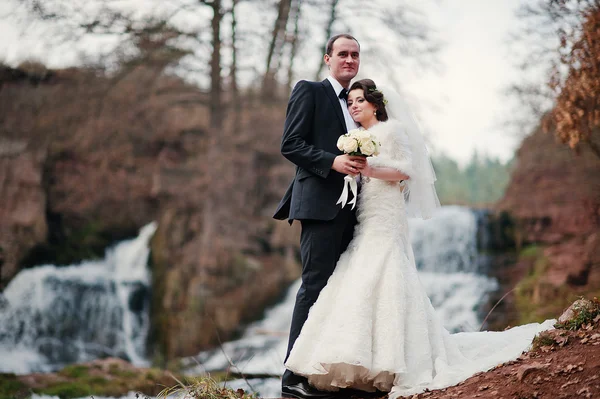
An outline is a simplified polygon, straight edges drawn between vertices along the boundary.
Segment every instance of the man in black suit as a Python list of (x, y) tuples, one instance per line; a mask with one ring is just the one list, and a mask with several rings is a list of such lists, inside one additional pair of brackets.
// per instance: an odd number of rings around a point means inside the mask
[[(277, 208), (274, 218), (282, 220), (300, 220), (302, 229), (300, 244), (302, 263), (302, 284), (298, 292), (293, 314), (286, 360), (314, 302), (331, 275), (340, 256), (351, 240), (356, 222), (355, 212), (348, 206), (342, 209), (336, 202), (343, 189), (343, 179), (346, 174), (357, 175), (365, 165), (364, 158), (342, 154), (336, 146), (339, 136), (356, 127), (348, 111), (346, 103), (347, 89), (358, 72), (360, 61), (360, 46), (355, 38), (347, 34), (333, 36), (328, 42), (324, 59), (329, 68), (330, 76), (322, 82), (299, 81), (293, 89), (288, 105), (281, 148), (282, 154), (297, 166), (295, 177)], [(323, 399), (331, 397), (330, 393), (319, 391), (309, 386), (306, 379), (286, 370), (282, 378), (282, 396), (286, 397)]]

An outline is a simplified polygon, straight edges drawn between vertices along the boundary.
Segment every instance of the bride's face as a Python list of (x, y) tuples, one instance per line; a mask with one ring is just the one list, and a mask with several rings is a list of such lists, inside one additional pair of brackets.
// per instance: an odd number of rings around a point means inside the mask
[(364, 127), (370, 127), (376, 120), (375, 112), (376, 108), (373, 104), (368, 102), (364, 97), (364, 91), (361, 89), (356, 89), (349, 92), (347, 102), (349, 111), (354, 121), (360, 124)]

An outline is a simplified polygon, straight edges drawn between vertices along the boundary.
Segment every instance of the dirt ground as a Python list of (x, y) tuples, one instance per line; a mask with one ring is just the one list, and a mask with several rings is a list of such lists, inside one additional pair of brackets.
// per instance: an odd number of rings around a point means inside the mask
[(586, 325), (576, 332), (558, 329), (547, 332), (545, 337), (535, 349), (521, 355), (517, 360), (503, 364), (487, 372), (478, 374), (455, 386), (440, 390), (430, 391), (408, 397), (412, 399), (459, 399), (482, 398), (505, 399), (556, 399), (585, 398), (600, 399), (600, 316), (591, 324)]

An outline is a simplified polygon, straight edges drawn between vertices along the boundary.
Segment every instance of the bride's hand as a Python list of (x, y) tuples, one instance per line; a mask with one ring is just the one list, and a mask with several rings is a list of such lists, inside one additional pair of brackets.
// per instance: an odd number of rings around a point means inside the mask
[(366, 162), (364, 168), (360, 171), (361, 175), (365, 177), (373, 177), (373, 168), (367, 163)]
[(357, 156), (351, 156), (347, 154), (342, 155), (338, 155), (334, 160), (332, 167), (332, 169), (340, 173), (350, 175), (356, 175), (362, 172), (362, 171), (367, 164), (365, 157)]

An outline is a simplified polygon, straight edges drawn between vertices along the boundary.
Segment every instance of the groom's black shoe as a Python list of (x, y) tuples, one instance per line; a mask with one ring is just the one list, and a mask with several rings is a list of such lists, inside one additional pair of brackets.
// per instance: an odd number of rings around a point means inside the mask
[(336, 397), (340, 399), (342, 398), (347, 399), (381, 399), (387, 397), (388, 393), (377, 390), (374, 392), (368, 392), (356, 389), (348, 388), (344, 388), (346, 389), (341, 389), (336, 393)]
[(315, 388), (311, 386), (305, 381), (302, 381), (296, 384), (286, 385), (282, 386), (282, 397), (285, 398), (310, 399), (331, 399), (336, 398), (335, 393), (329, 392), (320, 391)]

